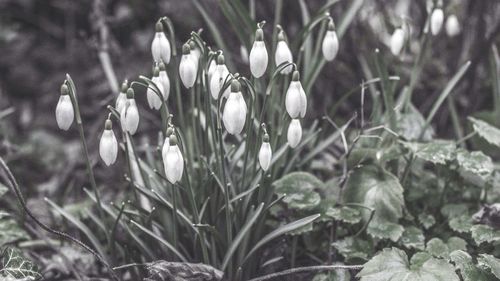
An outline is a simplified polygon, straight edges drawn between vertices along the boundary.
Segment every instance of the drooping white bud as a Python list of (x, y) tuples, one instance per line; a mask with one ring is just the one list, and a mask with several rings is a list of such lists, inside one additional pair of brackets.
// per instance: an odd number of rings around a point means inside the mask
[(217, 64), (216, 61), (216, 59), (212, 59), (209, 65), (208, 71), (207, 75), (208, 73), (208, 80), (210, 84), (210, 82), (212, 77), (215, 72)]
[(184, 44), (183, 49), (183, 55), (182, 55), (180, 64), (179, 69), (179, 73), (181, 80), (183, 84), (186, 88), (192, 88), (196, 80), (197, 72), (197, 68), (195, 60), (193, 58), (191, 53), (189, 44)]
[(303, 88), (300, 81), (300, 76), (298, 71), (294, 71), (292, 79), (286, 93), (285, 102), (285, 106), (288, 113), (292, 119), (298, 118), (300, 117), (304, 117), (307, 109), (307, 99)]
[(173, 129), (172, 127), (168, 127), (166, 132), (166, 136), (162, 147), (162, 159), (165, 159), (166, 157), (166, 155), (170, 147), (170, 141), (169, 143), (170, 137), (173, 133)]
[(181, 180), (183, 174), (184, 166), (184, 159), (180, 150), (177, 143), (177, 139), (173, 133), (170, 137), (169, 142), (170, 146), (168, 150), (163, 158), (164, 168), (167, 179), (171, 184), (174, 184)]
[(159, 66), (160, 71), (159, 74), (159, 82), (163, 87), (163, 97), (165, 101), (167, 101), (169, 97), (170, 91), (170, 81), (166, 71), (165, 65), (162, 63), (160, 63)]
[(266, 47), (263, 38), (264, 38), (262, 28), (257, 28), (255, 40), (251, 50), (249, 58), (250, 68), (252, 75), (256, 78), (261, 77), (265, 72), (267, 67), (268, 61), (268, 55)]
[(391, 37), (390, 44), (390, 48), (393, 55), (398, 56), (403, 48), (405, 40), (405, 33), (403, 29), (401, 28), (397, 28), (394, 32)]
[(127, 95), (126, 92), (128, 88), (128, 82), (126, 79), (122, 84), (121, 89), (116, 101), (115, 106), (115, 108), (120, 114), (126, 104), (127, 99)]
[(461, 31), (461, 29), (459, 21), (456, 15), (452, 14), (453, 15), (449, 15), (446, 21), (445, 27), (447, 35), (450, 37), (453, 37), (458, 35)]
[(161, 93), (156, 93), (154, 88), (151, 86), (148, 87), (147, 92), (147, 98), (148, 104), (151, 109), (155, 109), (157, 110), (161, 108), (162, 102), (162, 101), (159, 95), (164, 96), (164, 92), (163, 85), (160, 80), (159, 75), (159, 70), (156, 66), (154, 72), (153, 76), (152, 81), (156, 86), (160, 92)]
[(191, 57), (193, 60), (196, 66), (196, 73), (198, 70), (199, 60), (201, 56), (201, 51), (197, 45), (193, 40), (190, 40), (188, 44), (189, 44), (190, 48)]
[(330, 19), (330, 21), (328, 25), (328, 29), (323, 40), (322, 47), (323, 56), (324, 56), (327, 61), (333, 61), (337, 55), (339, 48), (339, 43), (337, 35), (335, 30), (335, 26), (333, 22), (334, 21)]
[(58, 101), (55, 112), (56, 117), (56, 121), (59, 128), (63, 130), (68, 130), (73, 122), (74, 118), (74, 110), (69, 93), (68, 86), (64, 83), (61, 87), (61, 94)]
[(287, 135), (287, 141), (291, 148), (295, 148), (300, 143), (302, 136), (302, 128), (299, 119), (292, 119), (288, 128)]
[(155, 36), (152, 42), (151, 49), (153, 60), (158, 63), (162, 61), (167, 64), (170, 62), (171, 53), (171, 49), (170, 44), (163, 30), (163, 26), (161, 22), (157, 22), (155, 27), (156, 31)]
[(441, 8), (437, 8), (435, 9), (434, 9), (431, 15), (430, 24), (431, 33), (434, 35), (437, 35), (440, 31), (442, 27), (444, 19), (444, 13), (442, 9)]
[(259, 163), (263, 171), (267, 171), (269, 168), (271, 163), (272, 155), (272, 150), (269, 141), (269, 137), (266, 133), (263, 138), (263, 142), (259, 151), (258, 160), (259, 158)]
[(226, 129), (231, 135), (236, 135), (241, 133), (245, 124), (247, 112), (247, 106), (245, 101), (240, 90), (240, 84), (237, 80), (233, 80), (231, 84), (231, 92), (225, 104), (223, 112), (223, 122)]
[[(227, 78), (228, 80), (228, 75), (230, 74), (225, 64), (224, 56), (221, 53), (217, 58), (217, 64), (214, 72), (210, 81), (210, 92), (212, 97), (216, 100), (218, 99), (219, 93), (223, 86)], [(230, 90), (228, 86), (227, 88), (224, 92), (223, 96), (229, 96)]]
[(100, 140), (99, 147), (99, 153), (101, 158), (107, 166), (114, 164), (117, 158), (118, 148), (118, 144), (116, 138), (112, 129), (112, 124), (110, 119), (107, 119), (105, 123), (105, 128)]
[[(285, 43), (284, 34), (281, 30), (278, 36), (278, 41), (275, 54), (275, 60), (276, 66), (278, 66), (283, 63), (286, 62), (292, 63), (293, 61), (293, 57), (291, 52), (286, 42)], [(283, 74), (287, 74), (291, 73), (292, 69), (292, 65), (290, 65), (286, 67), (280, 72)]]
[(137, 106), (134, 97), (134, 92), (132, 88), (127, 89), (127, 101), (125, 106), (120, 114), (120, 121), (122, 128), (123, 132), (128, 132), (133, 135), (137, 130), (139, 122), (139, 115)]

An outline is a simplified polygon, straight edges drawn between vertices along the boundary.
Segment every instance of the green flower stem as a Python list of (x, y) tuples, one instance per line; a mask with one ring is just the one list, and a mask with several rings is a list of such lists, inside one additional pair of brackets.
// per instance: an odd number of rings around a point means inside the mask
[(170, 185), (168, 182), (167, 184), (167, 188), (170, 186), (172, 186), (172, 198), (173, 212), (172, 217), (173, 221), (172, 228), (173, 240), (173, 244), (174, 248), (178, 249), (177, 225), (178, 220), (177, 207), (177, 191), (176, 193), (177, 186), (176, 184)]

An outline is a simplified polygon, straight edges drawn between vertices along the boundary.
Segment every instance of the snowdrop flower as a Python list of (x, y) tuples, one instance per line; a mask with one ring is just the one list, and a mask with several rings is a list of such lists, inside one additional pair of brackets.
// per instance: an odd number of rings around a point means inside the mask
[(390, 44), (390, 48), (393, 55), (397, 56), (400, 54), (405, 42), (405, 33), (403, 29), (401, 28), (397, 28), (394, 32), (391, 37)]
[(178, 146), (178, 142), (175, 134), (172, 134), (169, 139), (170, 146), (163, 159), (165, 174), (168, 181), (172, 184), (174, 184), (181, 180), (183, 174), (184, 164), (184, 160), (181, 152)]
[[(217, 64), (214, 72), (210, 81), (210, 92), (212, 96), (216, 101), (219, 97), (219, 93), (225, 82), (228, 75), (230, 74), (225, 64), (225, 60), (223, 55), (219, 54), (217, 58)], [(228, 86), (223, 95), (225, 96), (229, 96), (229, 92), (230, 90)]]
[(171, 53), (171, 49), (170, 44), (163, 30), (163, 26), (161, 22), (157, 22), (155, 27), (156, 31), (155, 36), (152, 42), (151, 49), (153, 60), (158, 63), (162, 61), (167, 64), (170, 62)]
[(166, 135), (162, 148), (162, 159), (165, 159), (169, 148), (170, 148), (170, 137), (173, 133), (173, 127), (170, 126), (167, 128)]
[(127, 91), (127, 101), (125, 106), (120, 113), (120, 121), (123, 132), (128, 132), (133, 135), (137, 130), (139, 122), (139, 115), (138, 110), (134, 96), (134, 91), (131, 87)]
[(249, 60), (251, 73), (256, 78), (260, 78), (265, 72), (267, 67), (268, 61), (268, 55), (265, 44), (263, 40), (264, 40), (263, 30), (259, 27), (256, 32), (255, 41), (250, 52)]
[(337, 35), (335, 30), (335, 26), (332, 19), (330, 19), (328, 25), (328, 29), (323, 40), (322, 47), (323, 56), (324, 56), (327, 61), (333, 61), (335, 58), (338, 52), (339, 48), (339, 43)]
[(201, 56), (201, 51), (198, 47), (196, 43), (192, 40), (189, 41), (190, 50), (192, 58), (195, 63), (196, 67), (196, 71), (198, 70), (199, 60)]
[(158, 94), (162, 95), (163, 97), (165, 96), (163, 86), (161, 82), (160, 83), (159, 72), (159, 68), (155, 67), (153, 74), (152, 82), (156, 85), (160, 93), (156, 93), (153, 87), (149, 86), (147, 90), (147, 98), (148, 104), (151, 109), (156, 109), (156, 110), (160, 109), (162, 104), (162, 100)]
[(291, 148), (295, 148), (300, 143), (302, 136), (302, 128), (299, 120), (297, 119), (292, 119), (292, 120), (288, 128), (287, 135), (287, 141)]
[(286, 93), (285, 102), (285, 106), (288, 113), (292, 119), (299, 118), (303, 118), (305, 115), (307, 107), (307, 99), (303, 88), (300, 81), (300, 76), (298, 71), (294, 71), (292, 76), (292, 80), (290, 84)]
[[(278, 36), (278, 41), (275, 54), (275, 60), (276, 66), (278, 66), (283, 63), (285, 62), (292, 63), (293, 59), (292, 54), (286, 42), (285, 41), (285, 36), (283, 31), (281, 30)], [(287, 74), (291, 73), (292, 69), (292, 65), (290, 65), (286, 67), (280, 72), (283, 74)]]
[(189, 44), (184, 44), (182, 48), (183, 55), (182, 55), (180, 64), (179, 69), (179, 74), (182, 82), (185, 87), (189, 89), (194, 85), (196, 79), (197, 73), (196, 68), (197, 70), (197, 64), (192, 56)]
[(162, 92), (164, 100), (167, 101), (169, 97), (170, 91), (170, 81), (166, 71), (166, 67), (164, 63), (162, 61), (159, 65), (159, 84), (161, 84), (163, 88), (163, 92)]
[(240, 134), (245, 124), (247, 112), (247, 106), (240, 90), (241, 87), (239, 82), (235, 78), (231, 83), (231, 93), (230, 93), (224, 108), (223, 115), (223, 122), (226, 129), (230, 134), (235, 135)]
[(215, 72), (217, 65), (216, 60), (218, 59), (214, 58), (216, 59), (212, 59), (209, 65), (208, 71), (207, 75), (208, 73), (208, 82), (210, 83), (212, 77)]
[(128, 86), (128, 81), (126, 80), (122, 83), (121, 88), (121, 89), (116, 101), (115, 105), (115, 109), (119, 112), (121, 112), (125, 106), (126, 105), (127, 97), (126, 90), (127, 92)]
[(99, 147), (99, 153), (101, 158), (107, 166), (114, 164), (117, 158), (118, 148), (118, 144), (116, 138), (112, 129), (112, 121), (108, 118), (105, 122), (105, 128), (100, 140)]
[(269, 141), (269, 136), (266, 132), (263, 137), (263, 141), (260, 149), (259, 152), (258, 159), (259, 157), (259, 163), (261, 167), (264, 172), (268, 170), (271, 163), (272, 155), (272, 150)]
[(449, 37), (453, 37), (459, 34), (460, 34), (461, 30), (460, 24), (458, 19), (456, 15), (452, 14), (453, 15), (449, 15), (446, 21), (445, 28), (446, 32)]
[(442, 9), (438, 7), (434, 9), (431, 15), (430, 23), (430, 27), (432, 35), (437, 35), (440, 31), (442, 27), (444, 19), (444, 13)]
[(69, 90), (67, 85), (63, 84), (61, 87), (61, 94), (55, 110), (56, 117), (56, 121), (59, 128), (63, 130), (68, 130), (73, 122), (74, 118), (74, 110), (73, 105), (71, 99), (69, 95)]

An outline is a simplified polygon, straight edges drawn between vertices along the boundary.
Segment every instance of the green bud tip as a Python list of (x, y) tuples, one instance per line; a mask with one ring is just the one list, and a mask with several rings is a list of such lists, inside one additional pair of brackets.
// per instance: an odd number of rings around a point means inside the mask
[(261, 28), (259, 28), (256, 30), (255, 41), (262, 41), (264, 40), (264, 36), (263, 31)]
[(299, 81), (300, 79), (300, 73), (296, 70), (295, 70), (292, 75), (292, 81)]
[(153, 70), (153, 75), (154, 77), (158, 77), (159, 76), (160, 68), (157, 66), (155, 66)]
[(128, 80), (124, 80), (121, 86), (121, 92), (126, 93), (126, 92), (128, 88)]
[(171, 134), (169, 138), (169, 142), (170, 146), (174, 146), (178, 144), (178, 140), (175, 134)]
[(133, 88), (132, 89), (131, 87), (127, 89), (127, 98), (130, 99), (134, 99), (135, 94)]
[(60, 91), (61, 95), (67, 95), (69, 94), (69, 90), (67, 85), (65, 83), (61, 85), (61, 87)]
[(330, 18), (328, 25), (328, 31), (335, 31), (335, 25), (333, 21), (334, 20)]
[(169, 137), (173, 134), (174, 130), (173, 127), (171, 127), (169, 126), (166, 131), (166, 136)]
[(284, 41), (285, 40), (285, 36), (283, 31), (279, 31), (281, 32), (278, 34), (278, 41)]
[(163, 26), (161, 22), (159, 21), (158, 21), (155, 26), (155, 31), (158, 32), (163, 32)]
[(263, 136), (263, 142), (269, 142), (270, 139), (268, 134), (266, 132)]
[(105, 122), (105, 130), (111, 130), (112, 128), (112, 121), (109, 119), (108, 118)]
[(239, 92), (241, 88), (240, 82), (238, 80), (234, 79), (233, 79), (231, 83), (231, 92)]
[(219, 54), (217, 58), (217, 63), (218, 65), (222, 65), (225, 64), (225, 60), (224, 55), (220, 54)]
[(190, 54), (190, 45), (187, 43), (183, 45), (182, 49), (182, 53), (183, 55), (187, 55)]
[(160, 71), (165, 71), (166, 69), (166, 67), (164, 63), (162, 62), (160, 62), (158, 66)]

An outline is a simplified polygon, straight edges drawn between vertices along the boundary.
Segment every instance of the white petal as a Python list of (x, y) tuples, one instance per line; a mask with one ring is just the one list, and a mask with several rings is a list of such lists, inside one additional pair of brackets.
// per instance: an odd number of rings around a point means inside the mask
[(115, 108), (119, 113), (121, 113), (126, 104), (127, 100), (126, 93), (120, 92), (118, 96), (116, 101)]
[(179, 149), (177, 145), (172, 145), (168, 150), (165, 157), (164, 162), (164, 166), (165, 172), (167, 179), (170, 183), (174, 184), (179, 181), (182, 177), (184, 166), (184, 162), (182, 154)]
[(430, 23), (431, 32), (433, 35), (437, 35), (440, 31), (441, 30), (444, 19), (444, 13), (442, 9), (438, 8), (436, 10), (435, 8), (431, 15), (431, 25)]
[(249, 58), (250, 67), (252, 75), (257, 78), (261, 77), (265, 72), (267, 67), (268, 61), (268, 56), (264, 41), (255, 41), (251, 50)]
[(227, 131), (231, 134), (236, 135), (241, 133), (245, 124), (247, 111), (247, 107), (245, 102), (242, 96), (241, 92), (236, 92), (238, 93), (231, 92), (228, 98), (224, 108), (223, 115), (223, 119), (224, 125)]
[(166, 137), (163, 144), (162, 149), (162, 157), (163, 161), (165, 161), (167, 154), (168, 151), (170, 147), (169, 138), (170, 137)]
[[(229, 74), (229, 72), (226, 66), (224, 65), (217, 65), (215, 70), (210, 81), (210, 92), (212, 96), (216, 101), (217, 99), (220, 91)], [(223, 95), (229, 95), (230, 89), (228, 86)]]
[(399, 28), (397, 29), (396, 29), (391, 37), (390, 45), (391, 51), (394, 54), (392, 55), (398, 56), (400, 53), (404, 45), (405, 35), (403, 29)]
[(216, 64), (216, 59), (213, 59), (210, 63), (208, 70), (208, 81), (211, 82), (211, 79), (216, 69), (217, 63)]
[(128, 132), (133, 135), (137, 130), (139, 122), (139, 115), (137, 107), (134, 99), (128, 99), (127, 101), (128, 105), (125, 107), (120, 115), (120, 119), (122, 127), (123, 130)]
[(299, 120), (297, 119), (293, 119), (290, 124), (287, 133), (287, 141), (291, 148), (295, 148), (300, 143), (302, 135), (302, 128)]
[(271, 163), (272, 155), (272, 151), (269, 142), (263, 142), (261, 147), (259, 151), (259, 163), (262, 169), (262, 170), (267, 171)]
[(333, 61), (336, 56), (338, 52), (339, 48), (339, 43), (338, 38), (335, 31), (327, 31), (323, 40), (322, 47), (322, 51), (324, 56), (327, 61)]
[[(287, 44), (283, 41), (279, 41), (277, 45), (275, 56), (275, 60), (276, 66), (278, 66), (283, 63), (286, 62), (292, 63), (293, 59), (292, 54)], [(285, 67), (281, 72), (283, 74), (287, 74), (291, 73), (292, 69), (292, 65)]]
[(179, 73), (181, 80), (183, 84), (186, 88), (190, 88), (194, 85), (196, 78), (197, 75), (196, 70), (196, 65), (193, 59), (190, 54), (188, 55), (184, 55), (182, 56), (179, 68)]
[(457, 16), (452, 14), (453, 15), (448, 16), (445, 27), (446, 28), (446, 32), (449, 37), (453, 37), (459, 34), (460, 34), (461, 30), (460, 24), (458, 20)]
[(103, 134), (101, 137), (99, 145), (99, 153), (101, 158), (105, 163), (108, 167), (109, 166), (114, 163), (115, 163), (116, 159), (117, 159), (118, 147), (117, 141), (113, 131), (111, 130), (104, 130)]
[(72, 105), (71, 100), (69, 95), (61, 95), (57, 104), (56, 109), (56, 121), (58, 125), (59, 128), (63, 130), (68, 130), (72, 123), (74, 118), (74, 110)]
[(305, 116), (307, 109), (307, 97), (304, 90), (302, 86), (299, 81), (300, 98), (301, 100), (300, 116), (301, 118), (305, 117)]
[(170, 81), (166, 71), (160, 71), (159, 76), (159, 81), (163, 88), (163, 96), (165, 101), (168, 100), (170, 92)]
[(285, 106), (287, 111), (291, 118), (298, 118), (300, 115), (303, 105), (302, 107), (302, 102), (300, 90), (300, 82), (296, 81), (292, 81), (290, 84), (286, 93), (285, 102)]
[[(157, 110), (161, 108), (162, 102), (161, 98), (158, 95), (153, 89), (152, 87), (148, 87), (147, 92), (147, 99), (149, 106), (151, 109), (155, 109)], [(159, 77), (153, 77), (152, 81), (154, 82), (160, 92), (161, 95), (164, 96), (164, 92), (163, 85), (160, 80)]]

